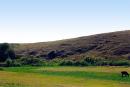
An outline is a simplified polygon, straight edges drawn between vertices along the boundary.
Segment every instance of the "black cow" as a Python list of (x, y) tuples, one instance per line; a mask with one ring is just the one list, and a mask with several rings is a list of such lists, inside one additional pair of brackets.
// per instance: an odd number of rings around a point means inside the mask
[(123, 71), (121, 72), (122, 76), (123, 77), (129, 77), (129, 73), (127, 71)]

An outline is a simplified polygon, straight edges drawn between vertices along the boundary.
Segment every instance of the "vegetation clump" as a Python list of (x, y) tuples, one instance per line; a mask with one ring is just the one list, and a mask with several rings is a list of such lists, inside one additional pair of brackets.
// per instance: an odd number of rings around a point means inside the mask
[(0, 44), (0, 62), (4, 62), (7, 58), (14, 59), (16, 58), (15, 53), (14, 51), (8, 43), (4, 43)]
[(23, 57), (18, 60), (22, 65), (26, 65), (37, 66), (42, 66), (43, 64), (43, 63), (42, 59), (33, 57)]

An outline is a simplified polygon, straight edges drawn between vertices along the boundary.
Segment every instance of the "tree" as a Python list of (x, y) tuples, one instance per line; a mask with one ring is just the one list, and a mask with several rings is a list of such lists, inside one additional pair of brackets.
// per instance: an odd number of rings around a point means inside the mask
[(0, 45), (0, 62), (4, 62), (7, 58), (14, 59), (15, 57), (15, 51), (14, 53), (13, 49), (11, 49), (10, 45), (7, 43), (3, 43), (1, 44)]
[(13, 61), (9, 58), (7, 58), (5, 62), (6, 66), (8, 67), (13, 65)]

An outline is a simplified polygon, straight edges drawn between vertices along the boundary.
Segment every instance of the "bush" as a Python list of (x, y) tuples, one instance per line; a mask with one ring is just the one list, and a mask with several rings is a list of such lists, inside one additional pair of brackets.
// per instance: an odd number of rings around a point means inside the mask
[(5, 66), (8, 67), (10, 67), (21, 66), (21, 64), (15, 60), (13, 60), (9, 58), (5, 61)]
[(87, 62), (89, 65), (95, 65), (99, 60), (100, 62), (100, 59), (90, 58), (91, 57), (86, 57), (83, 61)]
[(130, 61), (124, 60), (121, 61), (121, 60), (117, 61), (111, 61), (110, 64), (112, 66), (130, 66)]
[(5, 63), (7, 67), (9, 67), (13, 65), (13, 63), (11, 59), (9, 58), (7, 59), (6, 59)]
[(62, 61), (59, 65), (64, 66), (73, 66), (74, 64), (74, 62), (70, 60), (66, 60)]
[(17, 67), (22, 65), (19, 61), (15, 60), (13, 62), (13, 66)]
[(80, 61), (80, 66), (87, 66), (92, 65), (87, 62), (83, 60)]
[(103, 66), (110, 65), (110, 61), (102, 60), (100, 61), (98, 61), (94, 64), (97, 66)]
[(130, 61), (128, 60), (112, 60), (114, 61), (110, 60), (98, 58), (97, 59), (93, 58), (87, 57), (83, 59), (78, 61), (67, 60), (63, 60), (59, 65), (64, 66), (130, 66)]
[(83, 60), (79, 61), (66, 60), (62, 61), (59, 65), (64, 66), (87, 66), (91, 65), (91, 64)]
[(37, 58), (32, 57), (34, 58), (28, 58), (24, 57), (19, 60), (22, 65), (26, 65), (39, 66), (43, 65), (43, 61), (42, 60), (38, 58)]
[(3, 71), (4, 69), (0, 67), (0, 71)]

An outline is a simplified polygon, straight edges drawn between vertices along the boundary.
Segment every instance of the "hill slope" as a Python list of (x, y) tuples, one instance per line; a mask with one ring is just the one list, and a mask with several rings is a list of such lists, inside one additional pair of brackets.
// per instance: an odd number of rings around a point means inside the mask
[(77, 58), (80, 55), (84, 55), (100, 57), (111, 58), (129, 58), (130, 54), (130, 30), (126, 30), (128, 31), (122, 31), (107, 33), (94, 35), (81, 37), (77, 38), (62, 40), (58, 41), (46, 42), (35, 43), (27, 44), (21, 44), (15, 45), (15, 50), (17, 54), (18, 55), (22, 56), (27, 55), (32, 55), (38, 57), (52, 59), (58, 57), (73, 57)]

